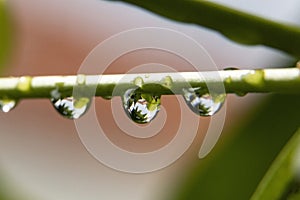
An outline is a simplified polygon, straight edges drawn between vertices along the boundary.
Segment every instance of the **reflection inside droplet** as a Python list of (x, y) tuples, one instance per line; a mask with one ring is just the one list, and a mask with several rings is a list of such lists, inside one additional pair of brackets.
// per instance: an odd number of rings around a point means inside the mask
[(57, 111), (63, 116), (69, 119), (77, 119), (81, 117), (88, 109), (90, 105), (91, 101), (91, 98), (86, 97), (74, 98), (73, 96), (61, 98), (61, 96), (57, 89), (51, 92), (52, 99), (51, 100), (52, 104)]
[(83, 98), (75, 99), (72, 97), (65, 97), (67, 98), (59, 99), (52, 99), (51, 101), (56, 110), (63, 116), (70, 119), (77, 119), (83, 115), (87, 110), (89, 106), (90, 102), (90, 99), (88, 98)]
[(149, 94), (144, 94), (138, 91), (138, 89), (128, 89), (123, 96), (123, 105), (126, 113), (134, 122), (142, 124), (147, 123), (153, 120), (159, 111), (160, 107), (160, 96)]
[(207, 92), (203, 93), (200, 92), (200, 88), (183, 88), (183, 95), (186, 102), (192, 111), (197, 114), (201, 116), (211, 116), (213, 115), (220, 110), (225, 100), (226, 94), (212, 94), (212, 95), (208, 93)]

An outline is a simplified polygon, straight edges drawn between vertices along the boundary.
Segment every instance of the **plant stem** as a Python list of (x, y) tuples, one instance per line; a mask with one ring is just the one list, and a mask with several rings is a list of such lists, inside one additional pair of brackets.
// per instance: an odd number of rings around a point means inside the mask
[(60, 93), (66, 96), (72, 96), (74, 88), (83, 88), (83, 91), (92, 90), (92, 95), (105, 97), (122, 95), (124, 91), (130, 88), (139, 86), (143, 92), (161, 95), (182, 94), (182, 88), (191, 87), (199, 87), (210, 90), (216, 86), (219, 88), (224, 86), (226, 93), (247, 93), (251, 92), (262, 93), (268, 92), (289, 93), (300, 93), (300, 69), (296, 68), (285, 68), (281, 69), (269, 69), (247, 70), (235, 70), (217, 71), (195, 72), (161, 73), (129, 74), (99, 75), (85, 75), (63, 76), (39, 76), (31, 77), (27, 76), (0, 78), (0, 98), (11, 98), (15, 99), (32, 98), (51, 98), (51, 91), (58, 89)]
[(280, 23), (276, 22), (227, 7), (209, 1), (197, 0), (188, 1), (178, 0), (171, 1), (167, 0), (153, 0), (149, 1), (133, 0), (119, 0), (136, 5), (160, 15), (181, 22), (197, 24), (217, 31), (223, 34), (223, 35), (236, 42), (244, 44), (258, 45), (260, 44), (275, 48), (286, 52), (296, 57), (300, 57), (300, 27)]

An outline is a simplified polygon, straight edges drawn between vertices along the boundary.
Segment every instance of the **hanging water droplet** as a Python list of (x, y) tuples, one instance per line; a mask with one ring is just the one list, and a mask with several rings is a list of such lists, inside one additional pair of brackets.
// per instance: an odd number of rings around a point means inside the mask
[(89, 107), (91, 99), (84, 97), (77, 99), (71, 96), (72, 97), (68, 97), (60, 99), (54, 99), (54, 97), (51, 101), (56, 110), (63, 116), (70, 119), (77, 119), (83, 115), (87, 110)]
[(244, 92), (236, 91), (235, 94), (240, 97), (242, 97), (248, 94), (246, 93), (248, 92)]
[(200, 88), (191, 88), (185, 89), (184, 87), (183, 92), (183, 96), (191, 110), (195, 113), (201, 116), (211, 116), (213, 115), (220, 110), (225, 100), (226, 94), (220, 94), (212, 95), (206, 92), (207, 93), (202, 93), (200, 92)]
[(4, 99), (0, 100), (0, 107), (1, 111), (6, 113), (13, 109), (16, 105), (18, 103), (14, 100), (8, 99)]
[(52, 99), (51, 100), (52, 104), (57, 111), (63, 116), (70, 119), (77, 119), (83, 115), (88, 109), (90, 105), (91, 101), (91, 98), (86, 97), (74, 98), (73, 96), (62, 98), (61, 99), (61, 94), (59, 93), (57, 89), (56, 89), (51, 92)]
[(142, 124), (147, 123), (153, 120), (159, 111), (160, 109), (160, 96), (149, 94), (144, 94), (138, 91), (138, 89), (128, 89), (123, 96), (123, 103), (126, 114), (131, 118), (134, 122)]
[(112, 96), (102, 96), (103, 99), (110, 100), (112, 99)]

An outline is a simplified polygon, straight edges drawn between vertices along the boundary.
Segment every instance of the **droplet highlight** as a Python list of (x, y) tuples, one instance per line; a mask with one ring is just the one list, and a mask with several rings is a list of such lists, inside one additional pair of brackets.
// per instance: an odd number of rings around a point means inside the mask
[(1, 99), (0, 102), (0, 108), (2, 112), (6, 113), (10, 111), (14, 108), (15, 108), (15, 107), (17, 103), (15, 100), (7, 99)]
[(57, 111), (64, 117), (65, 117), (69, 119), (77, 119), (81, 117), (87, 111), (89, 107), (91, 102), (91, 98), (86, 97), (74, 98), (73, 96), (67, 97), (62, 98), (60, 94), (57, 90), (55, 90), (51, 92), (52, 98), (51, 100), (52, 104)]
[(128, 89), (123, 96), (123, 104), (126, 114), (135, 122), (141, 124), (148, 123), (152, 121), (160, 110), (160, 96), (156, 95), (148, 94), (144, 94), (137, 90), (139, 89)]
[(225, 101), (226, 95), (225, 93), (219, 94), (214, 94), (212, 95), (206, 92), (202, 93), (200, 92), (200, 88), (183, 88), (183, 95), (186, 102), (190, 109), (195, 113), (201, 116), (211, 116), (218, 112), (221, 108)]

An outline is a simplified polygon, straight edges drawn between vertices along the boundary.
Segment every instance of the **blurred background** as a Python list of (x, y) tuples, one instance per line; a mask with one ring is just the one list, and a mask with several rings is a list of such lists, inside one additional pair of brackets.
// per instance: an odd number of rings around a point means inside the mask
[[(227, 180), (235, 178), (226, 176), (226, 170), (222, 171), (223, 160), (218, 162), (213, 161), (214, 155), (219, 153), (228, 139), (242, 130), (242, 126), (252, 120), (262, 102), (266, 102), (270, 95), (250, 94), (243, 97), (229, 95), (226, 104), (227, 111), (224, 131), (215, 151), (204, 160), (199, 160), (197, 156), (205, 130), (199, 129), (197, 137), (192, 146), (179, 160), (170, 166), (155, 172), (144, 174), (129, 174), (116, 171), (101, 164), (88, 153), (80, 141), (73, 121), (61, 117), (53, 108), (48, 99), (22, 100), (15, 109), (8, 113), (0, 113), (0, 168), (1, 190), (5, 196), (3, 199), (57, 200), (80, 200), (85, 199), (94, 200), (98, 199), (127, 200), (175, 199), (178, 191), (187, 187), (200, 191), (195, 185), (206, 184), (208, 180), (212, 180), (211, 185), (216, 184), (207, 194), (197, 192), (189, 199), (214, 199), (213, 192), (227, 190), (227, 198), (235, 194), (234, 186), (240, 185), (240, 197), (247, 197), (280, 147), (285, 140), (279, 138), (282, 142), (267, 155), (255, 161), (263, 163), (255, 180), (249, 183), (247, 179), (228, 186), (225, 190), (223, 185), (218, 186), (217, 179)], [(82, 62), (95, 46), (113, 35), (132, 28), (151, 27), (161, 27), (177, 30), (193, 38), (205, 48), (220, 69), (227, 67), (237, 67), (243, 69), (287, 66), (294, 61), (290, 56), (276, 50), (261, 46), (245, 46), (234, 43), (215, 32), (195, 25), (179, 23), (160, 17), (139, 8), (124, 3), (90, 0), (54, 0), (50, 1), (40, 0), (12, 0), (4, 2), (12, 30), (10, 54), (6, 56), (6, 61), (2, 68), (2, 76), (40, 75), (63, 75), (76, 74)], [(278, 0), (252, 1), (218, 0), (216, 2), (274, 20), (299, 25), (299, 2), (295, 0), (277, 1)], [(127, 55), (119, 59), (108, 68), (105, 73), (125, 73), (138, 64), (153, 62), (161, 63), (172, 66), (179, 71), (190, 70), (183, 62), (171, 59), (170, 55), (145, 51)], [(110, 101), (96, 98), (97, 116), (109, 127), (113, 120), (109, 113)], [(197, 177), (201, 171), (208, 170), (210, 165), (219, 165), (219, 169), (201, 181), (201, 177), (196, 181), (187, 177)], [(173, 97), (164, 97), (167, 112), (178, 105)], [(172, 122), (178, 120), (176, 113), (169, 116), (165, 132), (172, 131)], [(245, 153), (240, 149), (241, 156), (227, 158), (233, 162), (231, 166), (243, 161), (238, 159), (250, 154)], [(257, 144), (259, 148), (264, 145), (256, 143), (259, 138), (251, 142), (248, 149), (255, 149)], [(208, 124), (209, 120), (203, 118), (203, 124)], [(114, 134), (116, 127), (111, 127), (111, 134)], [(245, 171), (251, 171), (256, 169), (245, 168)], [(102, 113), (106, 113), (108, 117), (104, 119)], [(206, 166), (206, 169), (200, 170), (201, 166)], [(260, 150), (255, 155), (259, 157)]]

